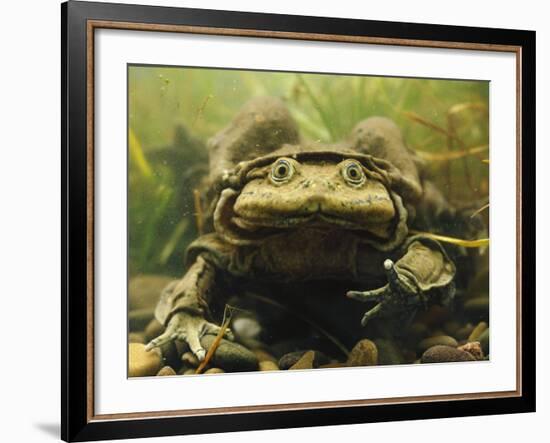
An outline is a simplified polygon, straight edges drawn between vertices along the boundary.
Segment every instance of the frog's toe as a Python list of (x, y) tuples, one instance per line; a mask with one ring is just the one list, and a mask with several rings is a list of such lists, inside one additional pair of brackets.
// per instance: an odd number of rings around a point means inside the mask
[(376, 317), (380, 314), (382, 307), (382, 305), (383, 304), (379, 303), (371, 309), (365, 313), (361, 321), (361, 324), (364, 328), (370, 320)]
[(186, 340), (188, 344), (190, 349), (195, 355), (199, 361), (203, 361), (205, 357), (206, 353), (205, 349), (202, 346), (200, 342), (198, 331), (193, 331), (186, 335)]
[(225, 332), (225, 336), (228, 340), (233, 341), (234, 341), (235, 338), (233, 333), (228, 327)]
[(170, 323), (166, 330), (160, 335), (152, 340), (146, 345), (145, 350), (148, 351), (161, 346), (175, 339), (175, 327)]
[(388, 286), (386, 286), (379, 288), (371, 290), (365, 291), (348, 291), (346, 294), (347, 297), (363, 302), (369, 302), (382, 301), (387, 294)]
[[(207, 334), (218, 335), (220, 332), (222, 328), (219, 326), (212, 323), (205, 323), (203, 334)], [(232, 341), (234, 340), (234, 336), (230, 328), (228, 327), (227, 327), (224, 332), (224, 337)]]

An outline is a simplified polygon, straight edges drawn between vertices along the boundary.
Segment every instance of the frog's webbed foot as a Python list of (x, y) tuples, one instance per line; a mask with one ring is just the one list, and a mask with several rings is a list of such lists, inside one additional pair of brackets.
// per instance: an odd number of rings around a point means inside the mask
[[(164, 332), (146, 345), (146, 351), (163, 345), (171, 341), (178, 340), (186, 342), (191, 350), (201, 362), (205, 358), (206, 350), (201, 346), (200, 339), (207, 334), (217, 335), (220, 331), (221, 327), (213, 323), (209, 322), (199, 315), (183, 311), (179, 311), (174, 314), (168, 323)], [(234, 339), (231, 331), (228, 327), (223, 335), (230, 340)]]
[(384, 263), (384, 269), (388, 283), (381, 288), (365, 291), (348, 291), (347, 297), (363, 302), (378, 302), (375, 306), (365, 313), (361, 321), (363, 327), (372, 319), (376, 317), (386, 317), (398, 315), (401, 316), (405, 314), (408, 317), (414, 314), (419, 306), (425, 306), (427, 301), (427, 294), (423, 293), (409, 276), (397, 270), (393, 261), (388, 259)]

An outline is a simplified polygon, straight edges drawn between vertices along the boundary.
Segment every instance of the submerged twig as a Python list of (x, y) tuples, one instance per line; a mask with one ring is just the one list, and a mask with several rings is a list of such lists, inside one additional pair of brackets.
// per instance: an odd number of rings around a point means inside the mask
[[(452, 119), (451, 115), (447, 114), (447, 131), (446, 142), (447, 140), (446, 149), (446, 155), (450, 155), (454, 148), (454, 142), (453, 135), (455, 134), (454, 127), (454, 123)], [(451, 194), (454, 190), (451, 185), (452, 182), (451, 177), (451, 167), (450, 163), (446, 162), (443, 166), (446, 182), (447, 192), (448, 198), (453, 199)]]
[[(474, 187), (471, 173), (467, 157), (463, 155), (462, 161), (467, 184), (471, 192), (474, 193)], [(455, 114), (448, 112), (447, 114), (449, 131), (453, 134), (458, 142), (461, 149), (465, 148), (464, 144), (460, 138), (456, 134), (456, 127), (454, 118)]]
[(413, 121), (429, 128), (438, 132), (451, 138), (455, 138), (457, 137), (446, 129), (434, 123), (415, 113), (410, 111), (401, 111), (406, 117)]
[[(476, 155), (488, 150), (490, 146), (486, 145), (478, 146), (462, 150), (448, 152), (438, 153), (434, 153), (415, 149), (414, 151), (418, 154), (418, 156), (426, 160), (430, 161), (447, 162), (445, 161), (455, 160), (464, 157), (472, 155)], [(486, 159), (481, 161), (489, 163)]]
[(477, 210), (473, 213), (471, 214), (470, 218), (472, 218), (479, 214), (486, 209), (489, 208), (489, 203), (486, 204)]
[(454, 105), (449, 108), (448, 113), (448, 114), (453, 115), (463, 112), (463, 111), (471, 109), (476, 110), (487, 112), (487, 107), (484, 103), (478, 102), (467, 102), (465, 103), (459, 103)]
[(159, 258), (160, 263), (164, 265), (168, 260), (171, 256), (181, 238), (185, 233), (190, 223), (188, 218), (183, 218), (177, 225), (170, 237), (161, 251)]
[[(205, 367), (207, 366), (220, 344), (222, 339), (226, 332), (229, 326), (231, 319), (231, 307), (228, 305), (226, 305), (224, 313), (224, 319), (221, 326), (219, 331), (215, 338), (204, 359), (195, 370), (195, 374), (200, 374)], [(228, 316), (226, 314), (229, 312)]]
[(210, 100), (214, 97), (211, 93), (205, 97), (205, 98), (199, 107), (197, 111), (194, 119), (192, 124), (193, 128), (196, 124), (198, 120), (202, 115), (206, 106)]
[(146, 178), (149, 179), (153, 176), (152, 169), (146, 157), (141, 144), (135, 133), (132, 128), (129, 128), (128, 133), (128, 145), (130, 158), (134, 161), (142, 175)]
[(466, 240), (447, 236), (425, 232), (417, 231), (412, 229), (411, 233), (417, 235), (421, 235), (431, 239), (460, 246), (467, 248), (478, 248), (489, 245), (489, 238), (480, 239), (472, 240)]
[(202, 207), (200, 191), (198, 189), (194, 189), (193, 192), (195, 212), (197, 231), (199, 235), (203, 235), (204, 231), (204, 220)]

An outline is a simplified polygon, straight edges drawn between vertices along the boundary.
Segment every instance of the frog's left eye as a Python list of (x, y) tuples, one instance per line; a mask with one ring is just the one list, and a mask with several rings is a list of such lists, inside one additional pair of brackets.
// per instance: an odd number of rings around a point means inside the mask
[(345, 180), (350, 184), (355, 186), (363, 184), (366, 178), (366, 177), (361, 165), (355, 161), (348, 161), (343, 165), (342, 170), (342, 175)]
[(294, 172), (294, 167), (288, 159), (282, 158), (275, 162), (272, 166), (271, 171), (271, 179), (276, 183), (280, 183), (289, 180), (292, 176)]

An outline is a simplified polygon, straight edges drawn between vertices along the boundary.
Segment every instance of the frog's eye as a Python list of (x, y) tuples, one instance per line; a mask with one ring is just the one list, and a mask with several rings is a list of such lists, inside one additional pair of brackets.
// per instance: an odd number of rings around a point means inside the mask
[(289, 180), (292, 176), (294, 172), (294, 168), (290, 161), (284, 158), (280, 158), (272, 165), (271, 172), (271, 179), (276, 183), (280, 183)]
[(366, 177), (361, 165), (355, 161), (348, 161), (343, 165), (342, 170), (342, 175), (345, 180), (350, 184), (355, 186), (363, 184), (366, 178)]

